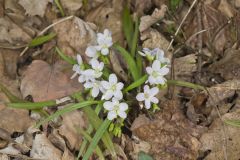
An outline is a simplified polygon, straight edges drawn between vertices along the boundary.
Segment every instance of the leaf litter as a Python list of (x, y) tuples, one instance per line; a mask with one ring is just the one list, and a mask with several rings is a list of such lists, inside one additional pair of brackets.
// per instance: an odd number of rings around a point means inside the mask
[[(206, 0), (196, 4), (184, 23), (177, 36), (172, 37), (193, 1), (182, 0), (179, 8), (175, 10), (168, 10), (173, 6), (167, 1), (137, 1), (126, 3), (122, 1), (101, 1), (97, 0), (87, 1), (69, 1), (61, 0), (60, 3), (66, 15), (76, 15), (70, 20), (54, 25), (52, 30), (58, 36), (42, 45), (31, 48), (23, 57), (19, 58), (22, 46), (28, 45), (35, 36), (47, 26), (62, 19), (54, 0), (36, 1), (23, 0), (11, 1), (0, 1), (0, 82), (19, 98), (28, 99), (35, 102), (62, 98), (77, 91), (82, 91), (82, 87), (75, 80), (71, 80), (71, 66), (53, 56), (55, 43), (66, 55), (74, 57), (78, 53), (82, 55), (84, 59), (88, 60), (84, 53), (89, 44), (95, 45), (96, 33), (106, 28), (112, 31), (114, 41), (126, 45), (122, 29), (122, 11), (125, 5), (129, 5), (133, 17), (139, 16), (140, 22), (140, 41), (138, 45), (147, 48), (154, 48), (158, 47), (164, 50), (167, 57), (173, 60), (173, 74), (170, 78), (206, 85), (206, 91), (197, 91), (188, 88), (178, 87), (173, 94), (174, 99), (169, 100), (167, 89), (160, 94), (160, 111), (152, 115), (136, 113), (129, 121), (130, 134), (124, 133), (125, 140), (114, 139), (114, 141), (118, 147), (123, 159), (138, 159), (138, 155), (143, 152), (150, 155), (155, 159), (173, 160), (180, 159), (239, 159), (239, 149), (240, 141), (238, 137), (239, 128), (225, 124), (224, 120), (239, 120), (239, 46), (238, 42), (239, 34), (238, 26), (239, 22), (238, 10), (240, 5), (238, 0), (232, 1), (220, 0), (214, 1)], [(32, 118), (33, 112), (9, 108), (4, 104), (10, 100), (0, 92), (0, 159), (19, 158), (54, 159), (71, 160), (75, 157), (83, 138), (77, 131), (75, 127), (86, 128), (88, 123), (86, 116), (79, 110), (65, 115), (45, 125), (39, 131), (31, 127), (37, 122)], [(122, 58), (113, 52), (110, 59), (113, 70), (127, 83), (126, 64)], [(51, 113), (65, 106), (59, 106), (43, 110)], [(170, 41), (174, 38), (174, 44), (170, 46)], [(35, 53), (40, 53), (37, 57)]]

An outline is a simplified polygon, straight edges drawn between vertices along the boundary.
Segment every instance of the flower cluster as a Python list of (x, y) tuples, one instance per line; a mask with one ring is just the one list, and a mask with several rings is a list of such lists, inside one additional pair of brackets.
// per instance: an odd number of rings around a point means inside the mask
[(164, 76), (168, 74), (169, 70), (168, 65), (170, 64), (170, 60), (169, 59), (164, 57), (164, 53), (162, 49), (156, 48), (152, 50), (151, 50), (147, 48), (143, 48), (143, 52), (139, 52), (139, 54), (145, 57), (151, 62), (153, 62), (151, 66), (146, 67), (146, 71), (148, 75), (148, 80), (145, 82), (154, 87), (150, 88), (148, 84), (144, 86), (144, 91), (140, 93), (137, 94), (136, 99), (141, 102), (142, 101), (144, 101), (144, 104), (146, 109), (150, 109), (151, 107), (151, 103), (157, 104), (159, 102), (157, 98), (155, 96), (158, 94), (159, 90), (158, 86), (160, 85), (164, 85), (166, 82), (166, 80)]
[(123, 95), (122, 90), (124, 86), (123, 82), (118, 82), (117, 76), (114, 74), (110, 74), (108, 80), (104, 80), (102, 76), (104, 68), (104, 62), (99, 61), (100, 58), (109, 54), (109, 48), (113, 45), (111, 33), (109, 30), (105, 29), (103, 33), (97, 33), (97, 45), (92, 46), (88, 46), (85, 53), (91, 59), (89, 62), (90, 67), (87, 68), (84, 64), (80, 55), (77, 55), (77, 63), (73, 67), (74, 74), (72, 78), (79, 75), (78, 81), (83, 84), (84, 88), (91, 90), (91, 97), (95, 98), (102, 94), (101, 100), (105, 100), (103, 107), (109, 112), (107, 117), (110, 121), (118, 117), (125, 119), (127, 115), (126, 113), (128, 106), (126, 102), (121, 102), (123, 99)]

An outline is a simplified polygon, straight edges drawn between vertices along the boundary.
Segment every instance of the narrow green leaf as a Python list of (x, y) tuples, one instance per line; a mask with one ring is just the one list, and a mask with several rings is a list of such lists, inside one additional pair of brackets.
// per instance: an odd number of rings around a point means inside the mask
[(45, 107), (55, 106), (56, 105), (56, 101), (52, 100), (48, 101), (40, 102), (31, 102), (15, 103), (7, 103), (7, 106), (10, 107), (20, 109), (36, 110), (41, 109)]
[[(81, 145), (77, 158), (78, 159), (81, 157), (87, 144), (87, 139), (84, 139)], [(96, 108), (95, 109), (95, 113), (98, 115), (102, 108), (102, 104), (98, 104)], [(88, 128), (86, 133), (89, 134), (91, 134), (93, 130), (93, 126), (90, 124)]]
[(122, 20), (123, 26), (123, 31), (127, 41), (129, 47), (131, 47), (132, 43), (132, 35), (134, 31), (133, 22), (130, 12), (129, 8), (126, 5), (123, 10)]
[(102, 137), (103, 135), (107, 130), (107, 129), (111, 122), (110, 120), (106, 119), (101, 125), (94, 136), (91, 143), (90, 144), (84, 156), (83, 155), (83, 160), (88, 160), (92, 154), (96, 147), (99, 141)]
[(66, 55), (57, 47), (55, 49), (57, 53), (58, 53), (61, 58), (67, 62), (72, 65), (77, 64), (77, 61), (71, 57), (70, 57)]
[(39, 46), (40, 45), (48, 41), (49, 41), (54, 38), (57, 34), (55, 33), (51, 33), (49, 34), (44, 36), (40, 36), (35, 38), (30, 42), (28, 46), (31, 47)]
[(179, 6), (181, 2), (182, 4), (182, 0), (170, 0), (170, 7), (171, 11), (175, 11)]
[(137, 67), (139, 71), (140, 75), (142, 75), (143, 64), (143, 60), (141, 55), (137, 54), (136, 55), (136, 61)]
[(170, 84), (176, 85), (179, 86), (186, 87), (194, 89), (205, 90), (205, 87), (204, 87), (200, 85), (188, 82), (176, 80), (167, 80), (167, 83)]
[(90, 106), (91, 105), (100, 103), (100, 101), (83, 101), (85, 102), (78, 103), (71, 106), (66, 107), (57, 111), (56, 112), (45, 119), (39, 122), (36, 126), (37, 128), (43, 124), (56, 118), (57, 117), (58, 117), (64, 114), (78, 109), (83, 108), (87, 106)]
[(147, 81), (148, 75), (145, 75), (139, 79), (131, 84), (126, 88), (122, 91), (125, 93), (137, 87), (138, 87), (144, 83), (145, 83), (146, 79)]
[(131, 52), (130, 52), (133, 58), (134, 57), (135, 57), (136, 50), (138, 43), (139, 28), (139, 22), (138, 18), (136, 18), (135, 27), (132, 41), (131, 48)]
[(138, 160), (153, 160), (153, 158), (149, 155), (141, 151), (141, 152), (138, 153)]
[(140, 78), (140, 74), (134, 59), (133, 58), (125, 49), (120, 46), (116, 44), (114, 44), (113, 47), (120, 52), (120, 53), (123, 57), (124, 59), (127, 63), (131, 74), (134, 80), (135, 81), (139, 79)]
[(58, 8), (60, 12), (62, 17), (66, 16), (65, 15), (64, 11), (60, 2), (58, 1), (60, 0), (54, 0), (54, 1)]
[[(85, 140), (89, 141), (91, 143), (93, 141), (91, 137), (88, 132), (85, 131), (81, 128), (76, 128), (79, 133), (85, 138)], [(104, 160), (104, 157), (102, 152), (98, 145), (97, 145), (95, 150), (97, 155), (98, 155), (99, 160)]]
[(0, 83), (0, 91), (4, 93), (6, 95), (10, 102), (14, 103), (25, 102), (26, 102), (26, 101), (19, 98), (11, 93), (5, 86)]
[(240, 120), (225, 120), (224, 122), (229, 125), (237, 127), (240, 127)]

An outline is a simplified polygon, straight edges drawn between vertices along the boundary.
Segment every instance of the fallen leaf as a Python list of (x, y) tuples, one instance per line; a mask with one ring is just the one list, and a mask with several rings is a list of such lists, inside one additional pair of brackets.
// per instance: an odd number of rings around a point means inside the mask
[(30, 152), (30, 157), (37, 159), (56, 160), (61, 160), (62, 155), (61, 151), (54, 147), (48, 139), (44, 134), (38, 134), (34, 137), (36, 138), (33, 140), (32, 148)]
[(39, 16), (43, 17), (48, 3), (53, 1), (51, 0), (19, 0), (18, 4), (19, 3), (25, 10), (27, 15), (28, 13), (31, 16), (39, 15)]
[(131, 2), (134, 7), (134, 11), (136, 12), (138, 16), (142, 16), (144, 13), (145, 12), (149, 11), (151, 8), (153, 4), (153, 2), (148, 0), (135, 0), (131, 1)]
[[(215, 119), (209, 128), (209, 130), (201, 136), (200, 141), (202, 144), (200, 150), (203, 152), (210, 150), (211, 152), (203, 159), (210, 160), (217, 160), (215, 159), (222, 160), (227, 159), (232, 160), (239, 159), (240, 152), (239, 147), (240, 149), (240, 142), (238, 134), (239, 134), (240, 128), (224, 124), (223, 123), (219, 118)], [(223, 120), (227, 119), (231, 117), (239, 117), (239, 109), (237, 112), (229, 113), (225, 114), (222, 118)], [(227, 156), (226, 159), (224, 154), (224, 152), (225, 154), (226, 152)]]
[(27, 128), (28, 128), (32, 125), (34, 121), (29, 117), (28, 112), (27, 110), (23, 110), (7, 108), (3, 108), (5, 109), (0, 110), (0, 128), (4, 129), (10, 133), (12, 134), (14, 132), (23, 132), (27, 130)]
[(77, 53), (81, 54), (81, 55), (86, 57), (85, 53), (85, 49), (86, 49), (88, 45), (92, 45), (96, 43), (96, 34), (94, 30), (96, 26), (94, 24), (86, 22), (81, 19), (77, 17), (74, 17), (73, 19), (60, 23), (59, 24), (54, 26), (54, 29), (58, 36), (57, 43), (57, 45), (61, 47), (61, 48), (65, 54), (73, 56)]
[(0, 159), (3, 160), (10, 160), (6, 154), (0, 154)]
[(140, 17), (142, 18), (140, 20), (139, 31), (142, 32), (146, 30), (152, 25), (164, 17), (167, 10), (167, 6), (166, 5), (162, 5), (160, 9), (156, 8), (155, 9), (151, 16), (147, 15), (147, 16)]
[(82, 1), (83, 0), (60, 0), (61, 4), (62, 4), (63, 8), (69, 10), (70, 13), (73, 13), (81, 8), (83, 4)]
[(77, 129), (78, 128), (83, 128), (87, 126), (86, 124), (86, 120), (84, 116), (83, 112), (79, 111), (75, 111), (63, 115), (62, 117), (63, 119), (62, 124), (59, 128), (59, 134), (66, 138), (66, 139), (69, 143), (69, 148), (74, 149), (79, 149), (79, 145), (80, 145), (82, 141), (82, 137), (78, 134)]
[(57, 63), (51, 67), (49, 64), (43, 61), (39, 60), (36, 60), (32, 62), (32, 63), (24, 73), (24, 75), (22, 79), (21, 86), (20, 88), (24, 98), (25, 97), (29, 95), (31, 95), (32, 96), (34, 101), (43, 101), (60, 98), (69, 95), (74, 92), (80, 91), (82, 87), (80, 83), (78, 83), (77, 79), (70, 79), (71, 77), (72, 71), (70, 74), (64, 73), (64, 69), (65, 71), (67, 67), (71, 69), (71, 66), (65, 63)]
[(149, 119), (144, 125), (143, 121), (137, 121), (141, 122), (141, 125), (135, 125), (139, 127), (134, 127), (133, 131), (133, 135), (138, 137), (141, 140), (145, 141), (151, 145), (150, 153), (155, 159), (159, 159), (170, 160), (178, 158), (179, 159), (197, 159), (198, 155), (198, 150), (200, 147), (200, 143), (197, 138), (201, 135), (204, 130), (204, 128), (195, 125), (186, 119), (179, 107), (180, 102), (176, 101), (166, 101), (162, 103), (161, 107), (161, 111), (154, 115), (155, 119), (150, 121)]
[(225, 0), (221, 0), (219, 5), (218, 8), (221, 12), (229, 18), (232, 18), (234, 16), (237, 11), (229, 4), (229, 1)]

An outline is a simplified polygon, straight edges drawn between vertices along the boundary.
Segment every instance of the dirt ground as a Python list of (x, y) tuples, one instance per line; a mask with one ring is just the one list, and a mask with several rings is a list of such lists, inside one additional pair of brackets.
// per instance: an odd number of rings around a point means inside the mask
[[(133, 19), (140, 19), (139, 29), (138, 50), (145, 48), (159, 48), (164, 50), (165, 54), (171, 61), (171, 72), (166, 79), (193, 83), (204, 87), (203, 91), (193, 87), (170, 85), (161, 91), (158, 97), (160, 110), (154, 113), (150, 113), (145, 110), (131, 109), (128, 117), (125, 121), (121, 137), (112, 137), (117, 154), (117, 159), (122, 160), (210, 160), (240, 160), (240, 101), (239, 97), (240, 79), (240, 52), (239, 48), (240, 28), (240, 0), (53, 0), (0, 0), (0, 92), (0, 134), (0, 160), (42, 159), (47, 160), (74, 160), (77, 156), (84, 137), (75, 128), (87, 129), (89, 123), (88, 118), (80, 109), (65, 114), (43, 125), (39, 129), (33, 126), (44, 117), (44, 113), (52, 114), (65, 106), (46, 107), (40, 112), (31, 110), (11, 108), (6, 105), (10, 102), (16, 102), (4, 94), (4, 86), (19, 99), (31, 102), (39, 102), (59, 99), (77, 92), (83, 92), (83, 87), (76, 79), (70, 79), (73, 73), (71, 65), (62, 60), (56, 52), (56, 47), (60, 48), (66, 55), (75, 58), (77, 54), (82, 55), (83, 59), (88, 59), (84, 53), (88, 45), (96, 42), (96, 33), (101, 32), (106, 28), (112, 32), (113, 41), (127, 48), (127, 42), (123, 32), (123, 17), (124, 8), (128, 8)], [(113, 54), (110, 58), (112, 68), (116, 74), (121, 74), (120, 78), (128, 83), (128, 67), (122, 58)], [(40, 44), (34, 44), (33, 39), (40, 36), (53, 34), (52, 39)], [(106, 159), (113, 159), (101, 143), (99, 145)], [(98, 159), (95, 152), (90, 159)], [(69, 103), (74, 103), (71, 99)]]

